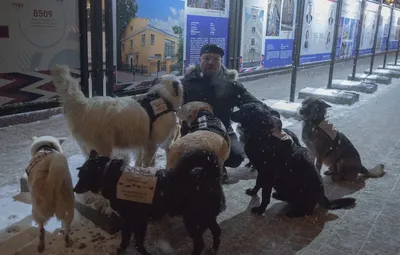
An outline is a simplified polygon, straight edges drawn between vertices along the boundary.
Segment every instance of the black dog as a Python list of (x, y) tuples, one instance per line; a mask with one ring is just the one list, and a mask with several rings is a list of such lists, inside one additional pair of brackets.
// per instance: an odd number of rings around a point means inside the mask
[[(267, 105), (261, 102), (250, 102), (253, 103), (261, 103), (259, 104), (263, 107), (273, 116), (280, 119), (280, 114)], [(239, 136), (239, 141), (243, 144), (245, 144), (247, 139), (247, 138), (244, 133), (240, 123), (237, 126), (236, 131), (238, 132)], [(282, 130), (292, 137), (294, 143), (298, 145), (299, 146), (301, 146), (299, 139), (295, 133), (286, 128), (282, 128)], [(252, 171), (255, 171), (254, 167), (253, 169), (253, 164), (249, 161), (245, 166), (245, 167), (252, 168)]]
[(251, 195), (256, 195), (260, 188), (262, 188), (262, 201), (260, 206), (252, 208), (252, 212), (258, 214), (264, 213), (270, 201), (272, 187), (277, 191), (272, 196), (280, 200), (288, 202), (292, 209), (286, 215), (292, 218), (313, 214), (315, 205), (319, 204), (324, 207), (330, 209), (337, 209), (346, 207), (354, 204), (355, 198), (347, 198), (332, 200), (326, 198), (321, 178), (309, 156), (306, 148), (299, 146), (293, 142), (292, 138), (282, 131), (280, 120), (272, 115), (263, 107), (258, 104), (246, 104), (241, 107), (239, 111), (234, 112), (231, 120), (241, 123), (244, 134), (248, 137), (244, 148), (247, 155), (250, 160), (254, 165), (258, 173), (256, 184), (254, 188), (246, 190), (246, 194)]
[(221, 167), (218, 162), (217, 156), (210, 152), (202, 151), (184, 154), (174, 170), (158, 170), (155, 175), (157, 179), (153, 200), (151, 204), (134, 202), (117, 198), (117, 186), (120, 178), (125, 168), (124, 160), (116, 159), (111, 160), (107, 157), (99, 156), (96, 151), (92, 150), (89, 158), (79, 169), (79, 180), (74, 189), (77, 194), (84, 193), (88, 191), (95, 193), (101, 192), (102, 196), (110, 201), (110, 205), (121, 217), (123, 221), (121, 242), (118, 252), (123, 253), (128, 246), (133, 231), (137, 251), (141, 254), (149, 254), (143, 245), (149, 220), (156, 220), (167, 214), (173, 216), (182, 215), (185, 226), (194, 243), (194, 249), (192, 254), (200, 255), (204, 248), (203, 233), (209, 228), (213, 236), (213, 248), (216, 252), (220, 244), (221, 229), (216, 220), (222, 209), (225, 201), (220, 181), (220, 171)]

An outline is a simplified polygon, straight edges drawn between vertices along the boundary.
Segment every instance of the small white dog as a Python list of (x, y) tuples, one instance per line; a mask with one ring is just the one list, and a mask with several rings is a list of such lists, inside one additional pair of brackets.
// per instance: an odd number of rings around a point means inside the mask
[(69, 236), (70, 225), (74, 217), (74, 196), (72, 180), (66, 157), (62, 153), (61, 145), (64, 139), (57, 138), (50, 136), (42, 136), (40, 137), (33, 137), (33, 142), (30, 148), (32, 158), (26, 169), (26, 173), (28, 177), (28, 185), (31, 196), (32, 204), (32, 215), (34, 220), (39, 226), (39, 243), (37, 248), (38, 252), (43, 252), (45, 247), (45, 231), (44, 226), (49, 219), (55, 215), (57, 219), (61, 221), (65, 232), (64, 234), (65, 246), (68, 247), (73, 244)]
[(70, 131), (87, 157), (92, 149), (96, 150), (101, 155), (110, 157), (113, 149), (138, 149), (135, 165), (144, 167), (155, 166), (154, 158), (157, 148), (170, 137), (176, 126), (176, 110), (181, 106), (183, 99), (183, 87), (178, 77), (171, 75), (165, 75), (153, 81), (153, 86), (144, 98), (137, 100), (130, 97), (117, 98), (98, 96), (86, 98), (80, 89), (79, 82), (71, 76), (67, 66), (57, 66), (53, 71), (53, 81), (57, 91), (62, 99), (66, 117)]

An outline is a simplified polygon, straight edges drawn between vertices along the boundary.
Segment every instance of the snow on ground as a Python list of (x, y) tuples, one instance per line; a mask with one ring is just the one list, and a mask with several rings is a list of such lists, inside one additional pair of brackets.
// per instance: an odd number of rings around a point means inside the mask
[[(15, 185), (0, 188), (0, 216), (0, 250), (2, 255), (15, 254), (28, 255), (35, 254), (36, 250), (38, 231), (36, 224), (32, 221), (31, 212), (30, 197), (28, 193), (19, 194), (19, 185)], [(44, 254), (73, 254), (77, 255), (92, 254), (113, 254), (120, 241), (120, 232), (114, 235), (110, 235), (98, 228), (91, 222), (75, 211), (75, 218), (72, 225), (72, 231), (71, 236), (74, 241), (74, 245), (68, 249), (63, 247), (63, 239), (60, 233), (60, 223), (54, 218), (49, 221), (46, 227), (46, 248)], [(240, 201), (247, 197), (242, 198), (237, 192), (243, 192), (243, 187), (252, 187), (256, 173), (251, 173), (244, 167), (229, 170), (230, 177), (228, 185), (224, 185), (224, 192), (231, 194), (227, 199), (227, 210), (218, 217), (220, 222), (236, 216), (234, 212), (240, 210), (242, 206), (248, 205), (248, 201)], [(376, 97), (385, 92), (393, 86), (399, 85), (400, 81), (394, 80), (391, 85), (379, 85), (377, 93), (371, 94), (366, 94), (360, 93), (360, 101), (352, 106), (331, 104), (333, 107), (329, 109), (329, 113), (330, 117), (337, 118), (345, 117), (349, 109), (362, 106), (366, 101), (373, 100), (377, 101)], [(76, 198), (94, 209), (103, 211), (108, 214), (111, 212), (107, 202), (99, 196), (89, 193), (83, 196), (76, 196)], [(77, 180), (77, 167), (83, 164), (85, 158), (81, 155), (74, 155), (68, 159), (69, 164), (73, 179), (74, 185)], [(179, 237), (177, 250), (182, 250), (190, 240), (184, 230), (182, 225), (178, 224), (180, 227), (179, 231), (182, 236), (178, 235), (175, 239)], [(158, 150), (157, 155), (157, 167), (161, 168), (165, 166), (165, 154), (163, 150)], [(299, 122), (296, 120), (282, 118), (283, 126), (288, 127)], [(154, 254), (154, 248), (147, 246)], [(237, 124), (233, 124), (233, 129), (236, 130)], [(237, 208), (233, 211), (231, 210), (232, 206)], [(148, 243), (153, 242), (148, 240)]]

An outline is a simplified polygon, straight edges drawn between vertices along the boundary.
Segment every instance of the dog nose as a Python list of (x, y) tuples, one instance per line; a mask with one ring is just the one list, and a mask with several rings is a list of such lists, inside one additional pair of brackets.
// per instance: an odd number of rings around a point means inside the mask
[(302, 116), (304, 113), (304, 109), (300, 109), (299, 112)]

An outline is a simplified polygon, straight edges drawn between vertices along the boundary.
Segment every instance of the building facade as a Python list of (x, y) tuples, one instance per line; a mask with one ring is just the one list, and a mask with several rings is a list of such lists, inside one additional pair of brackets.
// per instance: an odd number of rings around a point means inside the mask
[(165, 66), (178, 62), (176, 56), (179, 44), (179, 38), (177, 35), (171, 34), (151, 25), (149, 19), (145, 18), (134, 18), (127, 25), (124, 35), (121, 40), (121, 49), (122, 59), (124, 66), (132, 66), (140, 68), (143, 67), (149, 73), (157, 72), (157, 65), (158, 59)]

